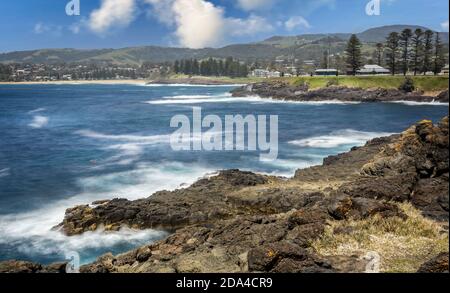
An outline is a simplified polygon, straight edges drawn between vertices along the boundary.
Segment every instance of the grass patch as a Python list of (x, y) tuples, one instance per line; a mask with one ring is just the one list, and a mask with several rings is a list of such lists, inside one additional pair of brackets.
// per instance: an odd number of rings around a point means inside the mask
[[(312, 243), (312, 247), (318, 253), (325, 256), (340, 255), (364, 255), (369, 252), (377, 252), (381, 257), (381, 268), (382, 272), (416, 272), (422, 264), (440, 253), (449, 251), (449, 241), (448, 232), (445, 232), (439, 224), (422, 216), (420, 212), (409, 203), (403, 203), (398, 205), (404, 213), (409, 217), (405, 220), (395, 217), (384, 219), (377, 216), (365, 220), (355, 221), (351, 220), (330, 222), (323, 235)], [(334, 233), (338, 230), (351, 232), (345, 233)]]
[[(238, 78), (222, 77), (191, 76), (191, 78), (202, 80), (210, 80), (229, 83), (246, 84), (267, 81), (282, 81), (297, 85), (307, 83), (311, 89), (316, 89), (325, 87), (328, 85), (334, 85), (350, 87), (356, 87), (366, 89), (376, 88), (397, 89), (404, 81), (406, 77), (400, 76), (343, 76), (335, 77), (331, 76), (327, 77), (323, 76), (311, 76), (280, 78), (270, 78), (242, 77)], [(448, 89), (449, 85), (449, 76), (414, 76), (416, 77), (411, 77), (417, 90), (421, 90), (425, 92), (439, 92)], [(189, 78), (189, 75), (175, 74), (167, 78), (172, 79), (182, 79)]]
[[(351, 76), (325, 77), (316, 76), (312, 77), (303, 77), (293, 78), (289, 80), (292, 84), (301, 85), (299, 84), (308, 83), (311, 89), (315, 89), (325, 87), (329, 84), (330, 81), (335, 84), (342, 86), (363, 88), (365, 89), (376, 88), (397, 89), (403, 82), (405, 78), (402, 76)], [(417, 89), (427, 92), (442, 91), (448, 89), (449, 85), (449, 76), (416, 76), (412, 78)]]

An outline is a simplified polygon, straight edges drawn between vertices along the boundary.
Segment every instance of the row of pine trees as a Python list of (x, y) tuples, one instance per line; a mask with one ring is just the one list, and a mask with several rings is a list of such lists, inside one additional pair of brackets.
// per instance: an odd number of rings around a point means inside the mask
[[(439, 33), (428, 30), (424, 31), (420, 28), (413, 31), (410, 29), (404, 29), (401, 33), (393, 32), (388, 35), (385, 43), (377, 43), (375, 55), (378, 65), (388, 67), (393, 75), (400, 73), (405, 75), (409, 72), (413, 72), (414, 75), (421, 74), (425, 74), (431, 71), (436, 75), (441, 72), (446, 63), (446, 59), (444, 47)], [(352, 35), (347, 45), (346, 54), (347, 58), (346, 61), (349, 69), (349, 73), (355, 75), (363, 64), (361, 48), (362, 44), (356, 35)]]
[(196, 59), (191, 59), (179, 60), (175, 61), (173, 67), (173, 71), (178, 74), (180, 73), (188, 75), (215, 76), (225, 76), (234, 78), (237, 77), (246, 77), (248, 74), (248, 68), (247, 64), (241, 62), (230, 57), (224, 60), (220, 59), (211, 58), (204, 60), (199, 61)]

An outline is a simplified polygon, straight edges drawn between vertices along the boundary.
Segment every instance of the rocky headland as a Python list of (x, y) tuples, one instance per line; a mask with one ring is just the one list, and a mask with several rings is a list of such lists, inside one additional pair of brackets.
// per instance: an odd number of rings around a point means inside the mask
[(281, 81), (270, 81), (250, 84), (236, 89), (231, 92), (234, 97), (251, 96), (258, 96), (264, 98), (268, 98), (287, 101), (310, 102), (331, 101), (354, 102), (396, 102), (400, 101), (415, 102), (430, 102), (449, 103), (449, 98), (448, 89), (435, 96), (428, 96), (416, 91), (412, 92), (407, 92), (395, 89), (385, 89), (381, 88), (375, 89), (371, 89), (353, 88), (333, 85), (317, 89), (310, 90), (308, 84), (298, 85), (294, 85)]
[[(134, 201), (117, 199), (69, 208), (62, 223), (55, 228), (68, 235), (75, 235), (94, 230), (115, 231), (125, 226), (137, 229), (160, 229), (172, 232), (167, 238), (120, 255), (105, 254), (93, 263), (81, 267), (81, 273), (104, 273), (127, 272), (137, 273), (252, 272), (308, 273), (325, 272), (366, 272), (377, 255), (380, 259), (380, 270), (386, 272), (448, 272), (449, 168), (449, 141), (448, 116), (435, 125), (430, 121), (421, 121), (401, 134), (372, 140), (362, 147), (356, 147), (346, 153), (326, 158), (321, 166), (298, 170), (294, 177), (288, 179), (233, 170), (222, 171), (215, 175), (203, 178), (188, 188), (158, 192), (148, 198)], [(63, 264), (46, 266), (18, 261), (0, 262), (0, 272), (63, 272)]]

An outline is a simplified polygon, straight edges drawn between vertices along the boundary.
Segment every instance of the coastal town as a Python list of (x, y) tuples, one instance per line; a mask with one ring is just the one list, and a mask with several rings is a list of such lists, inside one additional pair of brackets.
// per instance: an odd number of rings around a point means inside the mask
[[(145, 80), (166, 79), (174, 76), (193, 77), (197, 76), (218, 77), (267, 79), (274, 78), (286, 78), (304, 76), (333, 76), (348, 75), (352, 76), (395, 75), (449, 75), (447, 35), (429, 30), (405, 28), (399, 32), (393, 31), (386, 36), (384, 42), (363, 42), (356, 35), (352, 35), (347, 39), (328, 36), (312, 41), (304, 41), (301, 36), (297, 37), (292, 50), (283, 51), (285, 54), (267, 58), (247, 58), (206, 56), (202, 58), (187, 58), (166, 60), (162, 62), (155, 60), (135, 62), (121, 62), (104, 59), (89, 59), (72, 62), (65, 62), (54, 56), (49, 56), (45, 62), (22, 62), (12, 61), (8, 54), (0, 54), (0, 82), (43, 82), (66, 81), (119, 80)], [(308, 51), (308, 56), (296, 52), (299, 41), (302, 46), (315, 46), (323, 50), (319, 58), (311, 59), (309, 55), (319, 56)], [(264, 42), (275, 42), (273, 38)], [(9, 60), (1, 62), (2, 57)], [(13, 52), (12, 56), (18, 55)]]

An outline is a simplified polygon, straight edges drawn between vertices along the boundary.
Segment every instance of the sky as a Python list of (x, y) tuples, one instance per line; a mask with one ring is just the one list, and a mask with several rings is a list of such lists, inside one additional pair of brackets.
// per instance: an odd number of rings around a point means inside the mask
[[(296, 35), (310, 33), (357, 33), (376, 26), (400, 24), (422, 25), (437, 31), (449, 31), (449, 0), (246, 0), (49, 0), (1, 0), (0, 5), (0, 52), (5, 52), (49, 48), (78, 48), (82, 49), (103, 48), (120, 48), (133, 46), (152, 45), (197, 48), (222, 46), (235, 43), (244, 43), (262, 40), (275, 35)], [(370, 15), (366, 14), (366, 5), (372, 1), (380, 1), (380, 15)], [(79, 1), (80, 5), (79, 15), (67, 15), (66, 6)], [(69, 5), (69, 14), (77, 13), (75, 6)]]

